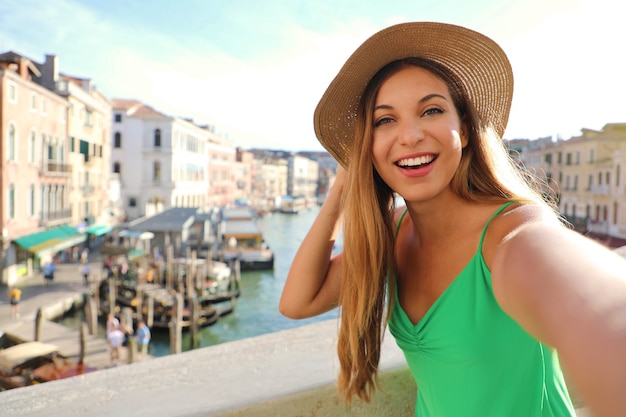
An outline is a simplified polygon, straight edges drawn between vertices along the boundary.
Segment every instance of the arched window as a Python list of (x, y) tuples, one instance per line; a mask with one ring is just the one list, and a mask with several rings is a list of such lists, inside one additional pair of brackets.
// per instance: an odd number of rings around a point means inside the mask
[(12, 182), (9, 186), (8, 205), (8, 215), (9, 219), (13, 219), (15, 218), (16, 210), (16, 203), (15, 186)]
[(154, 134), (154, 146), (157, 147), (161, 147), (161, 130), (159, 129), (155, 129)]
[(120, 174), (121, 172), (121, 164), (118, 162), (114, 162), (113, 167), (113, 173), (117, 173)]
[(121, 140), (122, 140), (120, 132), (115, 132), (114, 137), (114, 148), (121, 148)]

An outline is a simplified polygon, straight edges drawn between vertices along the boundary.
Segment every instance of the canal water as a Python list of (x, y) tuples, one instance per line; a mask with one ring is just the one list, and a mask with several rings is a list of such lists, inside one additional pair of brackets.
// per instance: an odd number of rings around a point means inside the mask
[[(319, 210), (315, 208), (295, 214), (276, 213), (258, 220), (266, 242), (274, 252), (275, 260), (274, 270), (241, 272), (242, 295), (238, 298), (234, 312), (219, 319), (216, 323), (201, 330), (199, 339), (200, 347), (210, 346), (296, 327), (324, 320), (337, 319), (338, 311), (334, 310), (317, 317), (303, 320), (291, 320), (278, 313), (278, 303), (289, 268), (296, 251), (306, 234)], [(156, 357), (170, 355), (168, 331), (158, 330), (153, 332), (150, 354)], [(62, 318), (59, 322), (69, 327), (78, 328), (84, 316), (80, 311)], [(190, 340), (188, 332), (184, 332), (182, 344), (183, 351), (190, 350)], [(98, 334), (104, 336), (104, 329), (99, 329)]]

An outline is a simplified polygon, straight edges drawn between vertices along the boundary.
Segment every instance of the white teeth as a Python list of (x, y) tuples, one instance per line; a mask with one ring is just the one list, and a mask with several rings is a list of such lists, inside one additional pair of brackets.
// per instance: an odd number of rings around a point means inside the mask
[(420, 157), (403, 159), (397, 162), (397, 165), (404, 167), (414, 166), (418, 166), (426, 164), (430, 162), (434, 159), (434, 156), (430, 155), (426, 156), (422, 156)]

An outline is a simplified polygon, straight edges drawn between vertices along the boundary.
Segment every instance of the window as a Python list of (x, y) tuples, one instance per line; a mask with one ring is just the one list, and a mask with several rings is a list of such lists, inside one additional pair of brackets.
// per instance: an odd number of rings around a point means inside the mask
[(79, 143), (79, 152), (84, 155), (84, 160), (85, 162), (89, 162), (90, 158), (89, 157), (89, 146), (90, 146), (89, 142), (88, 142), (84, 140), (80, 140)]
[(36, 96), (33, 92), (31, 95), (30, 108), (30, 110), (37, 110), (37, 103)]
[(17, 86), (14, 82), (9, 82), (8, 85), (8, 101), (12, 103), (16, 103), (17, 101)]
[(161, 164), (159, 161), (155, 161), (153, 165), (153, 181), (155, 181), (157, 182), (161, 180)]
[(137, 202), (135, 197), (130, 197), (129, 200), (129, 207), (135, 207), (137, 206)]
[(120, 174), (121, 172), (121, 164), (118, 162), (114, 162), (113, 167), (113, 173), (117, 173)]
[(84, 125), (88, 127), (93, 127), (93, 113), (91, 110), (87, 109), (85, 109), (85, 114)]
[(8, 215), (9, 219), (14, 219), (15, 217), (15, 198), (16, 200), (15, 192), (15, 185), (11, 183), (9, 186), (8, 207)]
[(33, 163), (35, 162), (36, 139), (36, 132), (32, 131), (29, 139), (28, 148), (28, 162)]
[(115, 132), (114, 137), (114, 148), (121, 148), (121, 133), (119, 132)]
[(545, 155), (544, 159), (546, 164), (551, 165), (552, 163), (552, 155), (553, 154), (549, 153)]
[(42, 96), (41, 103), (41, 111), (43, 115), (47, 114), (46, 107), (46, 102), (44, 98)]
[(115, 114), (114, 117), (114, 122), (117, 123), (121, 123), (122, 121), (122, 115), (120, 114)]
[(35, 212), (35, 185), (31, 183), (29, 191), (29, 214), (31, 217), (34, 216)]
[(7, 155), (7, 159), (13, 162), (16, 158), (16, 147), (17, 143), (16, 138), (16, 132), (14, 124), (10, 124), (8, 128), (8, 132)]
[(157, 147), (161, 147), (161, 130), (159, 129), (155, 129), (154, 134), (154, 146)]

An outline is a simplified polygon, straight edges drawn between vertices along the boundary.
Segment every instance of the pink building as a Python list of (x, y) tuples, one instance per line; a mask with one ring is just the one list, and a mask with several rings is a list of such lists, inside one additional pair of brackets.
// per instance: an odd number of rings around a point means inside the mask
[(3, 270), (3, 282), (12, 282), (19, 276), (29, 274), (32, 266), (28, 261), (36, 254), (42, 258), (54, 248), (43, 245), (34, 251), (11, 243), (16, 239), (47, 229), (69, 224), (72, 220), (68, 200), (71, 170), (67, 162), (68, 154), (67, 100), (36, 83), (41, 76), (39, 67), (27, 58), (13, 52), (0, 54), (0, 137), (2, 145), (0, 149), (0, 170), (1, 174), (0, 189), (2, 203), (0, 207), (0, 224), (2, 232), (2, 244), (0, 259)]

